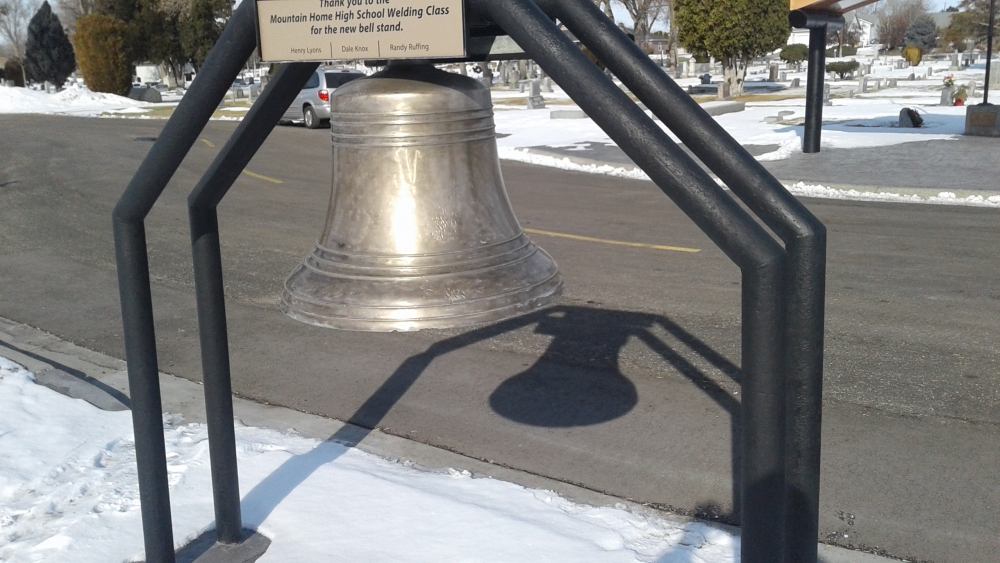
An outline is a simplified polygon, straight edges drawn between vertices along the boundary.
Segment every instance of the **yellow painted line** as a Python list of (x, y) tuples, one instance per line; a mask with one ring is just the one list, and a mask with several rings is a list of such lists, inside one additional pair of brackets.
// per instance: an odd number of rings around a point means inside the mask
[(642, 248), (692, 253), (700, 252), (700, 249), (673, 246), (659, 245), (611, 240), (575, 235), (545, 231), (533, 229), (524, 229), (526, 233), (565, 238), (583, 241)]
[(206, 144), (209, 148), (215, 148), (215, 145), (211, 142), (208, 140), (203, 138), (201, 141)]
[(276, 184), (282, 184), (285, 183), (281, 180), (276, 179), (261, 175), (250, 171), (244, 170), (243, 173), (251, 177), (259, 179)]

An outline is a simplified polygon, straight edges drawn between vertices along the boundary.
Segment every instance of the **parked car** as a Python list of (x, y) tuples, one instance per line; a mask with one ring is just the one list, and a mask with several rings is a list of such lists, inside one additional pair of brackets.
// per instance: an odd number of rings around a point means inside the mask
[(282, 117), (283, 121), (303, 122), (307, 128), (314, 129), (330, 122), (330, 95), (339, 87), (347, 83), (365, 76), (362, 72), (356, 70), (319, 68), (313, 75)]

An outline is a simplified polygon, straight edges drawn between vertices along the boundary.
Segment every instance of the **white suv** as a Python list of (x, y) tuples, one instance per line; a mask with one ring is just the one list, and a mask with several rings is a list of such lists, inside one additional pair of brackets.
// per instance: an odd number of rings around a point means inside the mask
[(302, 121), (307, 128), (315, 129), (328, 122), (330, 118), (330, 96), (335, 89), (351, 81), (364, 77), (364, 73), (356, 70), (319, 68), (313, 75), (282, 117), (282, 121)]

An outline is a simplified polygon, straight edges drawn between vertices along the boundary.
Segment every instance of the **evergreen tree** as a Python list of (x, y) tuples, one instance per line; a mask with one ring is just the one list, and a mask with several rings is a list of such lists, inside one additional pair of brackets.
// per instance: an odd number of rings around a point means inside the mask
[(790, 34), (787, 0), (730, 0), (723, 2), (716, 0), (675, 0), (675, 9), (678, 22), (679, 41), (691, 52), (697, 55), (711, 55), (723, 63), (724, 79), (730, 86), (732, 96), (742, 96), (746, 69), (752, 59), (769, 53), (785, 45)]
[(54, 14), (46, 0), (29, 22), (24, 64), (26, 73), (36, 81), (48, 81), (60, 88), (76, 67), (75, 53), (73, 47), (65, 33), (58, 17)]
[(924, 53), (929, 53), (937, 44), (938, 36), (936, 24), (932, 18), (928, 15), (924, 14), (916, 18), (907, 29), (905, 35), (905, 44), (908, 46), (915, 46), (921, 48)]
[(74, 44), (78, 57), (81, 72), (89, 88), (93, 91), (127, 95), (131, 88), (131, 69), (125, 46), (127, 31), (127, 25), (112, 16), (94, 13), (77, 20), (77, 31), (74, 37)]
[(216, 43), (232, 13), (232, 6), (228, 0), (192, 0), (187, 13), (183, 14), (179, 22), (180, 32), (180, 42), (191, 63), (195, 69), (199, 69)]

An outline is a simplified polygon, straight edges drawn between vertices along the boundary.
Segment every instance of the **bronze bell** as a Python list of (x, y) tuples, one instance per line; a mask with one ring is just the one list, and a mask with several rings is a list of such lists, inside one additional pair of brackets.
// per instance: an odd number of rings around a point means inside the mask
[(340, 329), (375, 331), (399, 331), (467, 326), (504, 319), (536, 310), (559, 298), (563, 282), (553, 259), (526, 236), (513, 214), (500, 173), (490, 91), (474, 79), (441, 71), (426, 63), (401, 63), (341, 87), (331, 97), (331, 131), (333, 150), (333, 187), (326, 225), (313, 251), (285, 282), (281, 308), (288, 315), (305, 323)]

